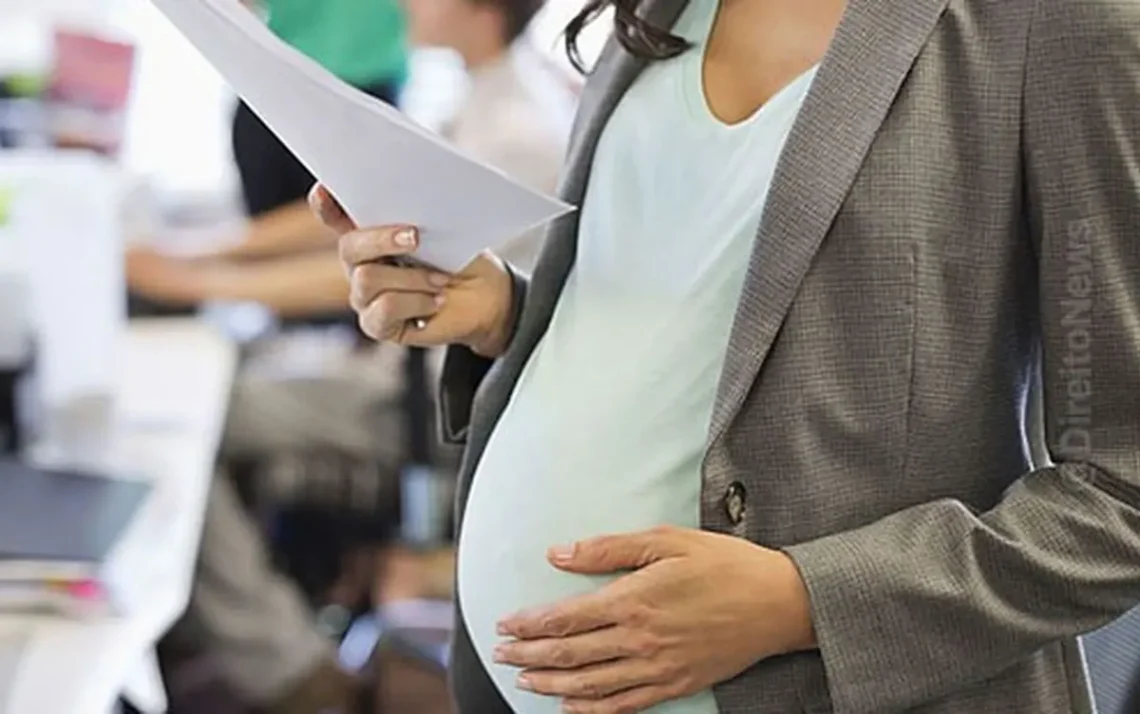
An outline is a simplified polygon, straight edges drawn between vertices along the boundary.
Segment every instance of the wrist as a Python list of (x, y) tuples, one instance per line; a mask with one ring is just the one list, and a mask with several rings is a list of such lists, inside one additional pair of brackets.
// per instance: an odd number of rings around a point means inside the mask
[(492, 300), (493, 307), (484, 328), (477, 331), (474, 337), (467, 341), (467, 345), (475, 354), (488, 359), (497, 359), (506, 351), (513, 337), (521, 311), (523, 290), (520, 290), (519, 279), (507, 265), (494, 255), (486, 254), (493, 269), (488, 279), (491, 294), (496, 298)]
[(513, 326), (509, 309), (507, 310), (499, 310), (486, 329), (478, 333), (476, 337), (468, 342), (468, 346), (475, 354), (488, 359), (497, 359), (505, 352), (509, 344)]

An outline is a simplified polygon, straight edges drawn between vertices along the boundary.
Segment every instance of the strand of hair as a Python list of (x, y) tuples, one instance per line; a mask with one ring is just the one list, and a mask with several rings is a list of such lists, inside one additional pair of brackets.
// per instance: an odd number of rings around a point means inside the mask
[(655, 25), (637, 15), (638, 0), (589, 0), (579, 13), (567, 25), (564, 32), (564, 43), (568, 58), (576, 70), (584, 74), (587, 70), (581, 55), (578, 40), (582, 31), (612, 6), (614, 12), (615, 34), (618, 41), (626, 51), (638, 58), (653, 61), (669, 59), (678, 56), (692, 46), (687, 40)]

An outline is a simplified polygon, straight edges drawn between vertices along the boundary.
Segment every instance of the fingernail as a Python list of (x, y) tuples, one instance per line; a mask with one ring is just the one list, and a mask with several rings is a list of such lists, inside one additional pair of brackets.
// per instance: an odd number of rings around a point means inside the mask
[(439, 295), (434, 297), (434, 303), (437, 308), (443, 306), (446, 300), (445, 296)]
[(533, 685), (529, 678), (525, 675), (519, 675), (517, 679), (517, 687), (522, 690), (527, 691), (534, 691)]
[(506, 653), (503, 647), (499, 646), (494, 649), (493, 656), (494, 661), (501, 664), (505, 662), (506, 656), (505, 658)]
[(416, 230), (409, 228), (400, 230), (394, 237), (395, 242), (398, 246), (405, 247), (413, 247), (416, 242)]
[(561, 545), (550, 548), (549, 553), (550, 559), (556, 562), (561, 563), (569, 562), (574, 557), (576, 545)]
[(510, 633), (508, 628), (505, 622), (499, 622), (496, 627), (496, 631), (499, 636), (508, 636)]
[(428, 280), (431, 285), (435, 287), (446, 287), (450, 282), (450, 276), (440, 273), (433, 273), (429, 275)]

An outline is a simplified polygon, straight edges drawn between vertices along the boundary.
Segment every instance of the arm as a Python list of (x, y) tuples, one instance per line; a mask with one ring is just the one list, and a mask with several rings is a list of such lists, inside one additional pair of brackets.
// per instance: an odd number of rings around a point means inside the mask
[(254, 220), (239, 240), (211, 256), (215, 258), (240, 260), (269, 258), (315, 250), (321, 250), (336, 247), (336, 236), (315, 217), (305, 201), (298, 201), (268, 213)]
[[(494, 363), (493, 359), (480, 356), (467, 347), (453, 344), (447, 349), (441, 374), (439, 393), (439, 428), (444, 441), (449, 444), (460, 445), (465, 443), (475, 396), (480, 384)], [(512, 280), (510, 331), (512, 337), (521, 316), (529, 283), (529, 278), (512, 270), (508, 267)]]
[(349, 286), (336, 252), (323, 251), (306, 255), (288, 256), (272, 260), (246, 264), (224, 263), (207, 265), (202, 271), (202, 286), (205, 299), (212, 300), (257, 302), (266, 306), (282, 317), (305, 317), (349, 310)]
[(284, 317), (303, 317), (347, 310), (349, 286), (336, 252), (327, 251), (249, 263), (207, 260), (202, 261), (171, 258), (144, 251), (137, 251), (128, 256), (127, 267), (128, 284), (133, 291), (146, 297), (174, 304), (194, 305), (209, 301), (248, 301), (261, 303)]
[[(946, 500), (913, 507), (860, 529), (787, 548), (808, 587), (816, 632), (837, 714), (884, 714), (901, 711), (985, 680), (1051, 642), (1095, 629), (1124, 613), (1140, 599), (1140, 189), (1140, 6), (1129, 0), (1041, 1), (1030, 32), (1025, 90), (1024, 151), (1031, 231), (1038, 248), (1045, 379), (1045, 412), (1052, 465), (1022, 476), (991, 511), (975, 515), (958, 502)], [(1077, 412), (1088, 413), (1088, 426), (1065, 429)], [(1088, 335), (1090, 350), (1079, 354), (1073, 345)]]

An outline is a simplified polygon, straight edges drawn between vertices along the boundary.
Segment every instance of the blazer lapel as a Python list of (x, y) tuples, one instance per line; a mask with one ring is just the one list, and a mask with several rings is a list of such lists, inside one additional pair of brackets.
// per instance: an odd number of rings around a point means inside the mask
[(710, 427), (709, 445), (722, 435), (743, 404), (787, 314), (800, 285), (856, 177), (862, 163), (905, 78), (949, 0), (851, 0), (785, 146), (769, 194), (735, 318)]

